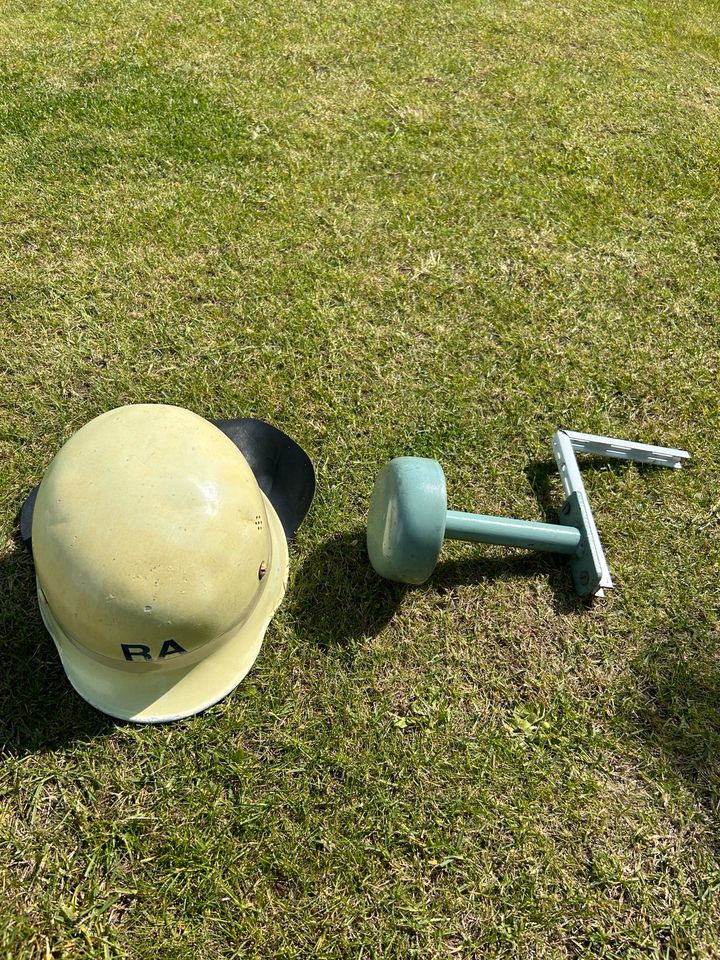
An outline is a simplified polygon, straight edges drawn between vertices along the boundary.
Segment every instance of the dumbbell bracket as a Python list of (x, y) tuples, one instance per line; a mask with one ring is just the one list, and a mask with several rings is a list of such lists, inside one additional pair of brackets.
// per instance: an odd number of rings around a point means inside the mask
[(679, 467), (690, 456), (685, 451), (628, 442), (600, 436), (558, 430), (553, 437), (553, 447), (566, 497), (557, 524), (529, 521), (448, 510), (444, 471), (436, 460), (419, 457), (398, 457), (387, 463), (378, 476), (370, 500), (368, 513), (367, 544), (371, 565), (381, 576), (397, 582), (422, 584), (430, 577), (439, 557), (444, 539), (456, 539), (555, 552), (568, 555), (576, 591), (582, 596), (603, 595), (603, 590), (612, 587), (612, 581), (577, 462), (576, 453), (588, 453), (674, 468)]

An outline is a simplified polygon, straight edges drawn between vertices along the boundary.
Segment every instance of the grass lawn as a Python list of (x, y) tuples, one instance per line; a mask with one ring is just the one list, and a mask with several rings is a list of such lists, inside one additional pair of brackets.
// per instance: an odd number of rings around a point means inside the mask
[[(177, 0), (173, 1), (7, 0), (0, 16), (0, 908), (0, 956), (9, 960), (284, 958), (707, 958), (720, 956), (719, 363), (720, 347), (720, 38), (716, 0), (363, 0)], [(308, 448), (319, 470), (317, 500), (292, 549), (290, 586), (254, 669), (232, 696), (200, 717), (154, 729), (115, 724), (72, 693), (37, 608), (31, 563), (18, 542), (16, 511), (65, 438), (93, 416), (119, 404), (171, 402), (211, 417), (256, 416), (272, 421)], [(372, 481), (387, 458), (405, 453), (438, 457), (445, 469), (453, 508), (549, 519), (563, 498), (548, 439), (557, 426), (689, 448), (694, 460), (681, 472), (590, 462), (583, 473), (617, 589), (593, 608), (576, 599), (563, 558), (452, 544), (430, 583), (412, 590), (384, 583), (367, 566), (363, 525)]]

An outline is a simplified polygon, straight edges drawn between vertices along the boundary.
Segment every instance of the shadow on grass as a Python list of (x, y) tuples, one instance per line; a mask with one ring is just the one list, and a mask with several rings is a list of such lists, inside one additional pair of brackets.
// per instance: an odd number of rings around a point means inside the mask
[(720, 639), (716, 630), (699, 616), (695, 624), (680, 626), (675, 630), (653, 637), (632, 665), (632, 685), (626, 690), (620, 719), (633, 735), (641, 737), (653, 753), (665, 760), (695, 793), (700, 803), (714, 816), (720, 815)]
[(57, 748), (77, 740), (85, 740), (113, 729), (113, 722), (85, 703), (72, 689), (65, 675), (53, 642), (42, 623), (36, 598), (34, 571), (31, 559), (18, 539), (15, 549), (0, 562), (0, 654), (3, 668), (0, 672), (0, 754), (23, 754), (40, 750)]
[[(301, 623), (303, 634), (309, 641), (352, 657), (357, 640), (378, 635), (387, 624), (408, 592), (447, 592), (459, 585), (499, 579), (522, 579), (545, 571), (553, 588), (558, 612), (582, 612), (587, 604), (574, 594), (570, 574), (561, 558), (531, 553), (485, 558), (476, 554), (462, 559), (441, 562), (427, 585), (416, 587), (388, 582), (373, 571), (367, 558), (364, 527), (328, 538), (315, 550), (297, 572), (289, 600), (290, 613)], [(72, 689), (66, 677), (55, 648), (42, 623), (37, 604), (32, 561), (18, 540), (17, 547), (0, 562), (0, 654), (3, 666), (0, 676), (0, 752), (18, 754), (59, 747), (113, 731), (117, 723), (86, 704)]]
[[(553, 460), (538, 460), (530, 463), (524, 471), (530, 486), (539, 504), (546, 522), (558, 523), (558, 512), (565, 499), (560, 480), (557, 466)], [(628, 462), (597, 457), (585, 457), (577, 461), (581, 473), (591, 470), (609, 471), (619, 475), (626, 472), (630, 466)], [(666, 468), (633, 462), (632, 468), (643, 473)], [(592, 507), (592, 495), (588, 495)]]
[(562, 558), (546, 554), (509, 552), (504, 557), (482, 557), (482, 545), (470, 557), (440, 562), (427, 584), (416, 586), (388, 582), (373, 571), (368, 560), (364, 527), (351, 531), (333, 536), (319, 545), (296, 573), (289, 603), (290, 612), (300, 625), (305, 638), (324, 647), (352, 654), (356, 641), (377, 635), (389, 622), (406, 595), (416, 593), (421, 595), (429, 590), (443, 594), (460, 585), (480, 583), (484, 580), (523, 579), (545, 572), (554, 592), (557, 613), (582, 613), (589, 604), (575, 594), (569, 568)]
[(297, 571), (289, 604), (291, 614), (301, 624), (303, 637), (323, 647), (351, 653), (357, 640), (377, 635), (391, 619), (409, 587), (384, 580), (374, 572), (367, 557), (365, 529), (360, 528), (330, 537), (319, 545)]
[[(707, 624), (704, 612), (698, 611), (672, 631), (649, 636), (643, 650), (631, 665), (630, 679), (621, 697), (617, 718), (624, 735), (642, 739), (661, 763), (667, 763), (696, 794), (699, 800), (714, 816), (720, 814), (720, 639)], [(555, 462), (535, 461), (526, 468), (526, 475), (548, 522), (557, 522), (559, 481)], [(625, 461), (591, 458), (579, 460), (581, 472), (591, 468), (622, 474), (630, 467)], [(665, 468), (634, 462), (632, 469), (648, 474)]]
[[(499, 557), (484, 557), (480, 554), (461, 559), (439, 562), (430, 584), (439, 590), (449, 590), (456, 586), (499, 580), (525, 580), (542, 574), (546, 577), (554, 595), (553, 607), (557, 614), (581, 614), (590, 609), (592, 601), (578, 596), (575, 591), (569, 566), (562, 556), (548, 553), (528, 551), (518, 552), (508, 547), (507, 555)], [(477, 545), (478, 552), (483, 549), (482, 545)]]

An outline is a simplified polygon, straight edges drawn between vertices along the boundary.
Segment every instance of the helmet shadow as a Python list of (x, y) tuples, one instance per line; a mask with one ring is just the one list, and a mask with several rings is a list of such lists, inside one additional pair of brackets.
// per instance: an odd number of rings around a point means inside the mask
[(34, 569), (30, 556), (17, 538), (13, 549), (0, 560), (0, 656), (3, 660), (0, 675), (0, 754), (22, 754), (61, 747), (75, 741), (88, 739), (113, 730), (114, 721), (96, 711), (78, 696), (68, 682), (53, 642), (42, 623), (36, 597)]

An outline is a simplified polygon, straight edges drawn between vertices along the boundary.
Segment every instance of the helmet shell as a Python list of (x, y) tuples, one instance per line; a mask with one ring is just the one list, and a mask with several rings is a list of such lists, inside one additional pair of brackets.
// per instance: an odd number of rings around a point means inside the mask
[[(60, 450), (42, 480), (34, 507), (32, 537), (41, 613), (57, 645), (70, 681), (90, 703), (117, 717), (147, 721), (171, 719), (201, 710), (226, 694), (242, 679), (256, 657), (267, 625), (284, 592), (287, 570), (287, 546), (278, 521), (241, 452), (220, 430), (192, 412), (170, 405), (126, 405), (105, 413), (81, 428)], [(208, 683), (208, 661), (228, 661)]]

